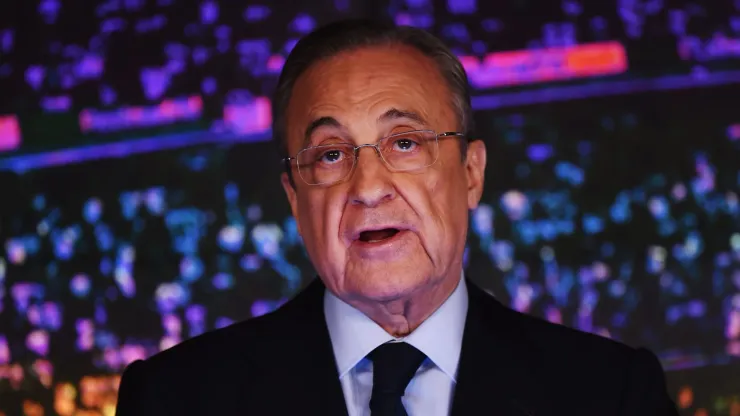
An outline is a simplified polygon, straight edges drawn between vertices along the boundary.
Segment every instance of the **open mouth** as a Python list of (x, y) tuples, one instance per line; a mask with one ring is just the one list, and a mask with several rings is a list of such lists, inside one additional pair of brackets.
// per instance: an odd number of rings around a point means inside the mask
[(358, 240), (365, 243), (372, 243), (381, 242), (388, 239), (393, 237), (398, 234), (401, 230), (394, 228), (385, 228), (387, 229), (372, 230), (364, 231), (359, 234)]

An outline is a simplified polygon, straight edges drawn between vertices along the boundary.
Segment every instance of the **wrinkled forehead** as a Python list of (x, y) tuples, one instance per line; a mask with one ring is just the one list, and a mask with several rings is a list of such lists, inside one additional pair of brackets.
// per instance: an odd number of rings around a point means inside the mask
[(298, 78), (294, 86), (286, 113), (286, 130), (290, 152), (298, 151), (305, 142), (312, 124), (321, 119), (330, 119), (336, 122), (333, 127), (369, 131), (370, 126), (378, 126), (390, 118), (382, 116), (392, 110), (413, 115), (411, 119), (418, 127), (441, 130), (455, 128), (446, 124), (456, 118), (452, 109), (449, 88), (434, 61), (413, 48), (401, 45), (389, 45), (363, 48), (344, 52), (316, 63)]

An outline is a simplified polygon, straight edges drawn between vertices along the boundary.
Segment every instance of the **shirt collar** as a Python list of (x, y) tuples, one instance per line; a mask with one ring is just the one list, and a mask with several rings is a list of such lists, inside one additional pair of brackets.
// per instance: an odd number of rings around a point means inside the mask
[(332, 344), (340, 379), (353, 368), (368, 354), (381, 344), (394, 340), (406, 342), (423, 352), (437, 367), (455, 381), (460, 354), (464, 327), (468, 306), (468, 296), (465, 280), (462, 276), (455, 290), (441, 306), (415, 330), (406, 337), (400, 339), (394, 338), (373, 321), (361, 312), (340, 299), (326, 289), (324, 299), (324, 313)]

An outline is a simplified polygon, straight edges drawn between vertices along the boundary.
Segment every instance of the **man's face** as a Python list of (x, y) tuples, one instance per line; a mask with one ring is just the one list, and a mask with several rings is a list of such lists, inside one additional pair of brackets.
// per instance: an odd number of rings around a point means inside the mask
[[(464, 162), (459, 138), (439, 138), (439, 157), (433, 165), (412, 172), (391, 172), (372, 147), (361, 148), (354, 171), (344, 181), (328, 186), (310, 186), (303, 181), (293, 164), (294, 190), (284, 173), (282, 181), (309, 255), (319, 275), (331, 291), (346, 301), (389, 301), (408, 296), (422, 289), (459, 279), (468, 223), (468, 211), (478, 204), (482, 191), (486, 149), (481, 141), (471, 142)], [(459, 123), (451, 102), (449, 90), (433, 61), (411, 48), (400, 46), (379, 46), (346, 52), (315, 64), (296, 81), (286, 115), (289, 155), (295, 155), (305, 147), (331, 143), (373, 144), (390, 134), (422, 129), (444, 132), (458, 131)]]

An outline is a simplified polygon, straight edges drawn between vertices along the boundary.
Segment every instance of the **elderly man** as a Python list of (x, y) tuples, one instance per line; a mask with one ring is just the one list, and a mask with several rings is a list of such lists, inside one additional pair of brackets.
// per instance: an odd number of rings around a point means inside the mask
[(273, 313), (194, 338), (149, 359), (131, 364), (121, 380), (118, 416), (213, 415), (530, 415), (668, 416), (677, 414), (666, 392), (662, 368), (652, 353), (513, 312), (465, 279), (462, 271), (469, 211), (478, 205), (483, 190), (486, 150), (483, 141), (471, 139), (471, 108), (466, 75), (458, 59), (438, 40), (422, 30), (363, 21), (344, 21), (321, 28), (299, 42), (286, 61), (274, 99), (274, 134), (287, 158), (282, 183), (310, 258), (320, 277), (295, 298)]

